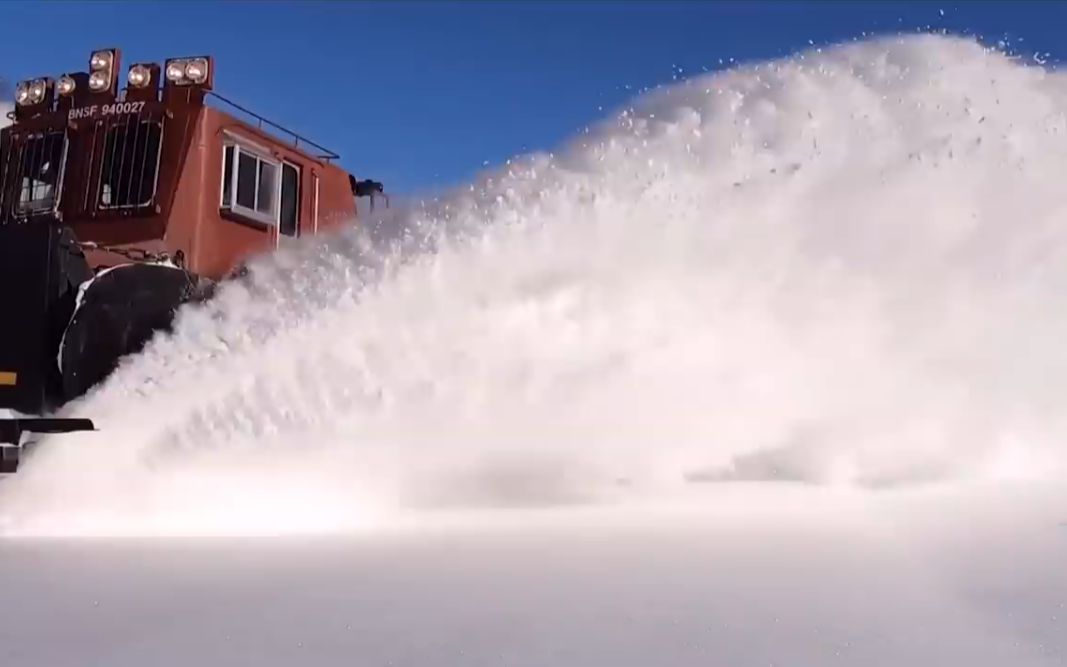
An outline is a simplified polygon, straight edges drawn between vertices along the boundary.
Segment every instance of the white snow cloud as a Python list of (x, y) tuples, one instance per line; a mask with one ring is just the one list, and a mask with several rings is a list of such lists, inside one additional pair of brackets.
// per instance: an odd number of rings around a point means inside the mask
[(244, 532), (255, 526), (294, 530), (359, 526), (370, 510), (399, 511), (412, 506), (554, 504), (640, 496), (668, 496), (691, 480), (743, 482), (784, 481), (868, 487), (1064, 475), (1066, 424), (1058, 399), (1067, 392), (1067, 310), (1054, 308), (1067, 284), (1067, 236), (1060, 174), (1067, 172), (1067, 130), (1056, 125), (1067, 100), (1065, 75), (1020, 63), (969, 40), (923, 36), (858, 43), (694, 79), (644, 97), (554, 156), (531, 155), (424, 210), (401, 213), (399, 222), (420, 238), (436, 229), (452, 240), (364, 293), (361, 276), (375, 261), (352, 235), (323, 240), (259, 263), (251, 285), (233, 285), (205, 308), (184, 313), (173, 336), (159, 339), (74, 410), (98, 420), (100, 433), (58, 438), (43, 447), (3, 494), (0, 512), (32, 521), (53, 510), (58, 522), (83, 512), (103, 527)]

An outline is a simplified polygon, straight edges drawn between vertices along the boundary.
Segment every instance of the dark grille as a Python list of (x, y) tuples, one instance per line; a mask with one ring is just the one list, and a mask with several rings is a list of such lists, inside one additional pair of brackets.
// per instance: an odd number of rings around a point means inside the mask
[(95, 172), (96, 180), (88, 195), (87, 208), (99, 210), (133, 209), (151, 206), (155, 203), (163, 129), (161, 120), (134, 114), (128, 114), (101, 120), (93, 134), (92, 153), (98, 161), (99, 167)]

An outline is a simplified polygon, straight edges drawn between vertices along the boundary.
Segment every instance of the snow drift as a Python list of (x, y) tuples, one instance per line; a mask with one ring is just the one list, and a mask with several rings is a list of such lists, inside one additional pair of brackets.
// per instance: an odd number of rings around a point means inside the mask
[(522, 157), (451, 195), (259, 262), (250, 280), (229, 286), (210, 306), (183, 311), (173, 336), (160, 338), (71, 412), (96, 418), (100, 433), (49, 440), (0, 491), (0, 523), (13, 532), (226, 532), (348, 529), (413, 509), (662, 500), (697, 482), (788, 481), (867, 488), (972, 480), (1059, 478), (1065, 473), (1067, 330), (1067, 209), (1062, 180), (1067, 164), (1067, 78), (964, 39), (916, 35), (852, 44), (692, 79), (646, 95), (556, 153)]

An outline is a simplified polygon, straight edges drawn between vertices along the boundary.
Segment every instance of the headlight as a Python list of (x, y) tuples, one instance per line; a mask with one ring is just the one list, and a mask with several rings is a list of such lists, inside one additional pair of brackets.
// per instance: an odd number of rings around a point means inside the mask
[(47, 86), (45, 79), (37, 79), (29, 82), (28, 99), (28, 104), (38, 104), (44, 100)]
[(111, 66), (113, 61), (113, 54), (109, 51), (99, 51), (93, 53), (90, 60), (90, 68), (94, 71), (101, 71), (105, 70)]
[(166, 79), (176, 84), (184, 82), (186, 74), (186, 61), (182, 60), (174, 60), (167, 63), (166, 68)]
[(29, 82), (22, 81), (17, 84), (15, 92), (15, 100), (18, 105), (25, 105), (30, 104), (29, 100), (30, 94), (30, 87)]
[(167, 61), (165, 69), (165, 76), (168, 82), (180, 86), (206, 84), (210, 77), (210, 59), (205, 57), (187, 57), (185, 58), (178, 58)]
[(149, 69), (142, 65), (135, 65), (129, 70), (128, 77), (128, 83), (132, 86), (138, 88), (142, 88), (148, 85), (151, 80), (151, 73)]
[(201, 84), (206, 81), (208, 74), (208, 61), (204, 58), (193, 58), (186, 63), (185, 68), (185, 77), (194, 84)]
[(56, 90), (59, 95), (64, 96), (72, 94), (76, 87), (76, 81), (68, 75), (63, 75), (56, 81)]
[(110, 76), (106, 73), (102, 71), (95, 71), (90, 76), (88, 82), (88, 87), (95, 92), (101, 92), (107, 90), (111, 83)]

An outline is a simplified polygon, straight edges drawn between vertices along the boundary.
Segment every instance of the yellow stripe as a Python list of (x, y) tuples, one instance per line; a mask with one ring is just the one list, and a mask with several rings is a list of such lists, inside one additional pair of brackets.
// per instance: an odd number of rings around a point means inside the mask
[(0, 386), (15, 386), (17, 383), (17, 373), (13, 372), (4, 371), (0, 371)]

